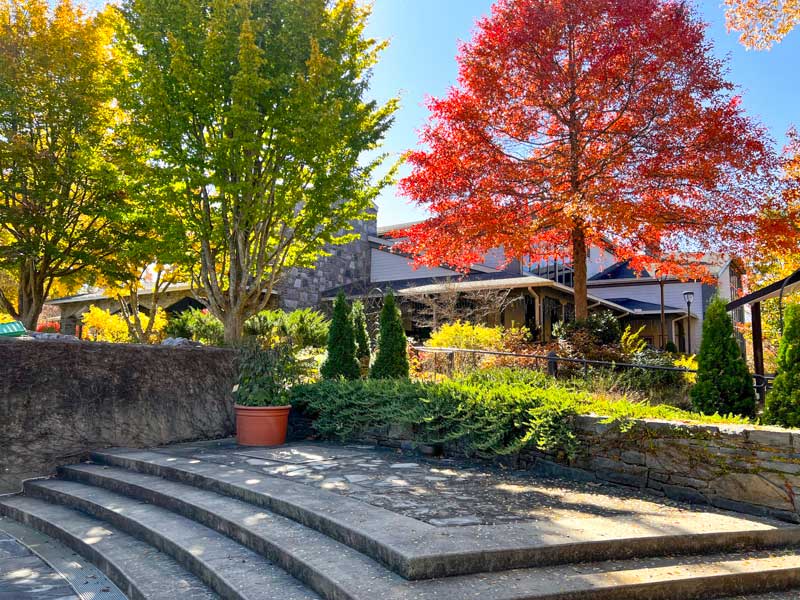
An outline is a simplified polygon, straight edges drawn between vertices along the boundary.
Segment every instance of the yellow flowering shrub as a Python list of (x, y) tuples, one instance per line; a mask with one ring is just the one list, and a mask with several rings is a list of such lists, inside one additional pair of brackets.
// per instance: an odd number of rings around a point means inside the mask
[(491, 350), (497, 350), (502, 347), (503, 339), (503, 330), (499, 327), (489, 327), (482, 325), (475, 325), (457, 320), (456, 322), (443, 325), (433, 332), (430, 338), (425, 342), (425, 346), (431, 347)]
[(104, 310), (92, 304), (82, 318), (83, 322), (89, 338), (94, 341), (98, 341), (118, 343), (129, 342), (130, 336), (128, 327), (123, 317), (117, 314), (111, 314), (109, 310)]
[[(683, 355), (673, 361), (674, 367), (684, 368), (697, 371), (698, 367), (698, 363), (695, 355)], [(684, 378), (688, 383), (693, 384), (696, 382), (697, 374), (695, 373), (684, 373)]]

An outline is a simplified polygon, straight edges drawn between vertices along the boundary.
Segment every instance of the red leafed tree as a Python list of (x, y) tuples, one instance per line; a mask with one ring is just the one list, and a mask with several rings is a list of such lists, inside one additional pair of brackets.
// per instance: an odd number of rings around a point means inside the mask
[(460, 47), (458, 84), (443, 98), (429, 100), (432, 118), (421, 134), (422, 149), (408, 153), (413, 172), (401, 182), (402, 193), (429, 209), (433, 218), (409, 229), (405, 248), (414, 252), (419, 264), (449, 264), (465, 267), (477, 261), (488, 249), (503, 244), (508, 256), (530, 259), (557, 258), (573, 261), (576, 318), (587, 317), (586, 258), (588, 246), (611, 244), (619, 259), (630, 259), (635, 268), (675, 262), (688, 251), (745, 251), (755, 238), (757, 216), (774, 195), (767, 194), (777, 162), (764, 128), (745, 116), (732, 84), (725, 79), (725, 64), (713, 56), (702, 25), (685, 2), (654, 0), (498, 0), (489, 16), (478, 22), (473, 39)]

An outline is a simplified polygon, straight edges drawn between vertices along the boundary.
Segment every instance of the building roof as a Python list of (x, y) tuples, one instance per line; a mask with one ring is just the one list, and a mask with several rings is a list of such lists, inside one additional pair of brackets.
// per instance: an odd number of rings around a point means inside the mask
[(382, 236), (395, 231), (406, 229), (412, 226), (425, 222), (426, 219), (419, 220), (385, 226), (377, 226), (377, 235)]
[[(463, 292), (471, 292), (488, 290), (511, 289), (543, 288), (547, 287), (557, 289), (573, 295), (574, 289), (551, 280), (536, 276), (530, 275), (503, 278), (497, 278), (477, 280), (473, 279), (457, 281), (451, 281), (412, 286), (407, 288), (400, 288), (398, 294), (402, 296), (410, 296), (441, 293), (454, 291)], [(620, 312), (627, 313), (631, 311), (612, 301), (589, 295), (588, 298), (590, 302), (603, 305)]]
[[(76, 294), (46, 301), (45, 305), (59, 305), (75, 303), (83, 303), (109, 299), (104, 289), (95, 291)], [(172, 284), (165, 290), (161, 293), (168, 293), (176, 291), (183, 291), (191, 289), (191, 285), (184, 283)], [(139, 290), (139, 296), (146, 296), (152, 294), (153, 290), (151, 286), (150, 288), (143, 288)]]
[[(633, 314), (660, 314), (661, 310), (660, 304), (625, 298), (609, 298), (608, 301), (623, 307)], [(665, 305), (664, 310), (665, 314), (682, 314), (687, 311), (684, 309)]]
[(647, 271), (645, 271), (638, 273), (631, 268), (629, 259), (628, 260), (618, 262), (589, 278), (589, 281), (611, 280), (624, 279), (631, 279), (643, 277), (652, 277)]
[(471, 272), (467, 275), (455, 273), (451, 276), (436, 276), (396, 280), (391, 280), (366, 283), (360, 282), (347, 284), (326, 290), (320, 293), (323, 300), (333, 299), (338, 293), (343, 292), (347, 297), (367, 296), (373, 293), (384, 293), (390, 289), (396, 291), (417, 286), (422, 286), (434, 284), (446, 284), (450, 282), (467, 280), (471, 281), (504, 280), (514, 278), (519, 276), (512, 273), (499, 271), (491, 272)]

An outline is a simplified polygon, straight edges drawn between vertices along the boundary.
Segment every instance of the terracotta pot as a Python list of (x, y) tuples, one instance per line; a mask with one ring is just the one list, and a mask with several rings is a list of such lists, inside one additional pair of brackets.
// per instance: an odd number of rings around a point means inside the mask
[(284, 444), (286, 439), (288, 423), (288, 418), (291, 406), (277, 406), (259, 407), (243, 406), (235, 404), (237, 444), (251, 446), (276, 446)]

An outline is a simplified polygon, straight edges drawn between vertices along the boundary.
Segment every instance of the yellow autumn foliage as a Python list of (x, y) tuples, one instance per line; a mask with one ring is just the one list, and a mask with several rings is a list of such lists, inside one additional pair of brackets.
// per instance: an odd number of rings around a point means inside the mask
[[(119, 314), (113, 314), (92, 304), (82, 318), (85, 330), (89, 339), (96, 341), (119, 343), (131, 342), (131, 337), (129, 328), (124, 317)], [(167, 319), (163, 310), (159, 309), (155, 316), (156, 321), (153, 327), (154, 334), (159, 334), (167, 324)], [(147, 328), (149, 317), (144, 314), (139, 314), (142, 328)]]

